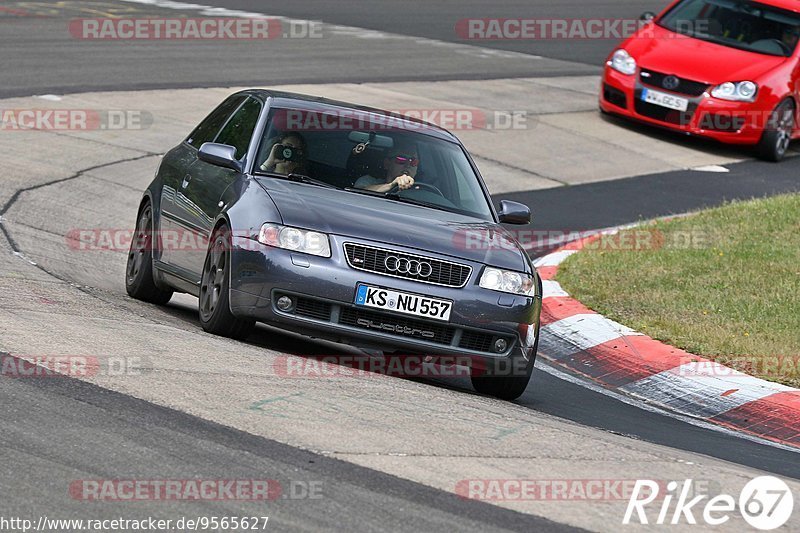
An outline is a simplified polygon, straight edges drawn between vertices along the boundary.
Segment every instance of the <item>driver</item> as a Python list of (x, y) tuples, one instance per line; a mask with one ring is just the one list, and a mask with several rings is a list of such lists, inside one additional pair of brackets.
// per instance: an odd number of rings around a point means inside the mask
[(377, 178), (370, 175), (361, 176), (355, 183), (353, 187), (379, 192), (387, 192), (396, 187), (402, 190), (409, 189), (414, 185), (419, 163), (418, 151), (413, 143), (397, 143), (388, 153), (383, 162), (383, 167), (386, 175), (382, 178)]
[(782, 33), (782, 42), (787, 46), (789, 51), (794, 51), (799, 39), (798, 31), (798, 27), (787, 26)]

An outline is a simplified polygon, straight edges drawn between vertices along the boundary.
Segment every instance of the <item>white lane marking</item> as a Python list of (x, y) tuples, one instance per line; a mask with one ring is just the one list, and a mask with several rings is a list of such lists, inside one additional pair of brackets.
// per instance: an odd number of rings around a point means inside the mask
[(564, 297), (569, 296), (567, 292), (563, 290), (561, 286), (558, 282), (551, 280), (542, 280), (543, 290), (543, 299), (554, 297)]
[(61, 96), (50, 94), (47, 94), (43, 95), (34, 95), (34, 98), (43, 99), (43, 100), (52, 101), (60, 101), (63, 99)]
[(534, 261), (534, 266), (538, 268), (543, 267), (557, 266), (559, 265), (570, 256), (577, 252), (577, 250), (564, 250), (556, 252), (547, 255)]
[[(509, 51), (501, 51), (470, 44), (458, 43), (385, 32), (356, 27), (335, 24), (323, 23), (331, 34), (362, 39), (387, 39), (411, 41), (423, 45), (433, 45), (447, 47), (458, 53), (484, 59), (509, 58), (523, 59), (537, 61), (545, 59), (541, 56)], [(179, 2), (171, 0), (121, 0), (130, 3), (149, 5), (161, 8), (179, 10), (195, 10), (205, 16), (241, 18), (270, 18), (289, 23), (302, 24), (308, 24), (316, 21), (269, 15), (260, 13), (228, 9), (201, 4)]]
[(697, 363), (689, 363), (679, 367), (655, 374), (623, 386), (619, 390), (630, 395), (642, 398), (651, 403), (697, 418), (711, 418), (751, 402), (791, 389), (778, 384), (769, 384), (757, 378), (743, 374), (733, 375), (734, 371), (721, 365), (716, 365), (716, 371), (719, 375), (704, 374), (697, 372)]
[(627, 336), (641, 336), (642, 334), (598, 314), (577, 314), (544, 326), (542, 330), (566, 340), (581, 350), (585, 350), (615, 339)]
[(633, 398), (603, 387), (593, 382), (583, 380), (565, 372), (543, 361), (543, 357), (538, 357), (536, 363), (536, 368), (564, 381), (577, 385), (642, 410), (669, 417), (697, 427), (714, 431), (719, 433), (779, 449), (800, 454), (800, 449), (768, 440), (752, 435), (740, 432), (699, 419), (663, 409), (663, 408), (646, 404), (637, 398)]
[(717, 165), (708, 165), (704, 166), (700, 166), (692, 168), (689, 170), (701, 172), (718, 173), (729, 173), (730, 171), (729, 169), (723, 166)]

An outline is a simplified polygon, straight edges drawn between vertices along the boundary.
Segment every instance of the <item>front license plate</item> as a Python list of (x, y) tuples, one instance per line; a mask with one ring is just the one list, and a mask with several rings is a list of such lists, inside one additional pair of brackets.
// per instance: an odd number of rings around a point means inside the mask
[(672, 95), (649, 89), (644, 89), (641, 96), (642, 100), (652, 104), (658, 105), (667, 108), (684, 112), (688, 109), (689, 100), (684, 98), (677, 97)]
[(439, 299), (365, 285), (357, 285), (355, 305), (393, 311), (400, 313), (444, 321), (449, 321), (453, 301)]

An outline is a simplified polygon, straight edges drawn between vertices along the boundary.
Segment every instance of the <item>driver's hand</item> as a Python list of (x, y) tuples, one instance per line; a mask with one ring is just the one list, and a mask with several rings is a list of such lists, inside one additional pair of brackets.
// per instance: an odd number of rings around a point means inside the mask
[(414, 178), (406, 174), (397, 177), (392, 183), (396, 186), (401, 190), (409, 189), (413, 186), (415, 182)]

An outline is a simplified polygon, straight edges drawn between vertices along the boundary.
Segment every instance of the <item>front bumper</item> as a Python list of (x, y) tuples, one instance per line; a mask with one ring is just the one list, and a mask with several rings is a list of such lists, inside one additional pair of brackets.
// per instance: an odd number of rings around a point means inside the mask
[[(348, 265), (343, 249), (344, 242), (387, 248), (384, 244), (331, 235), (332, 258), (322, 258), (265, 246), (251, 239), (234, 236), (231, 258), (231, 311), (238, 316), (246, 316), (271, 325), (308, 336), (365, 348), (431, 355), (477, 356), (483, 359), (534, 358), (542, 297), (513, 296), (480, 288), (478, 282), (484, 266), (466, 261), (457, 261), (474, 267), (465, 287), (457, 288), (426, 284), (354, 269)], [(449, 323), (387, 311), (354, 306), (356, 286), (360, 283), (454, 301)], [(275, 304), (281, 295), (291, 296), (296, 303), (292, 309), (280, 311)], [(400, 252), (420, 255), (420, 251), (394, 246), (390, 247)], [(506, 342), (506, 348), (499, 352), (494, 343), (502, 337)], [(424, 252), (425, 256), (450, 261), (454, 258)]]
[(762, 102), (763, 98), (757, 98), (755, 102), (733, 102), (710, 97), (707, 92), (699, 96), (688, 96), (684, 94), (670, 93), (689, 100), (689, 106), (686, 112), (675, 111), (642, 101), (641, 97), (643, 89), (648, 88), (663, 92), (671, 93), (661, 87), (642, 84), (639, 71), (634, 75), (624, 75), (606, 65), (601, 83), (599, 103), (603, 111), (682, 133), (710, 138), (723, 143), (753, 145), (760, 141), (773, 107)]

